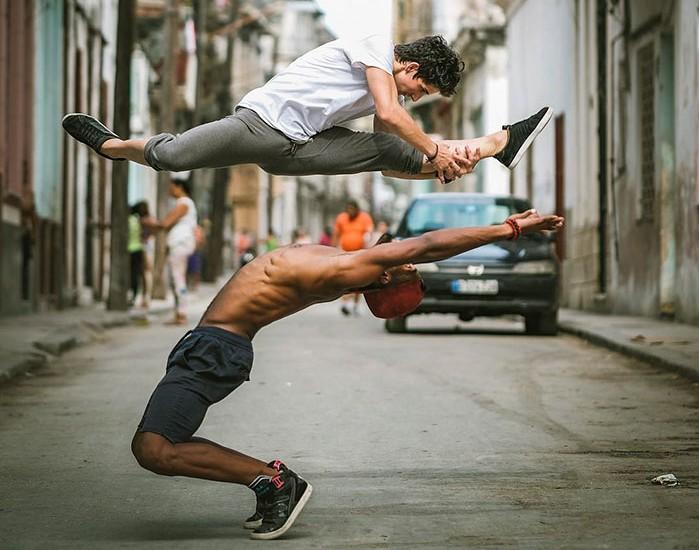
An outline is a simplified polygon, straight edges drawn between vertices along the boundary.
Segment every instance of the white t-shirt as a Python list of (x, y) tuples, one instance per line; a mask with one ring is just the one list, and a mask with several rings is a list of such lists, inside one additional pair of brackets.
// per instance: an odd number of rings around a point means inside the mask
[(169, 248), (180, 247), (188, 247), (195, 248), (195, 230), (197, 223), (197, 215), (196, 206), (190, 197), (181, 197), (176, 200), (176, 206), (183, 204), (187, 206), (187, 211), (182, 217), (178, 219), (174, 226), (169, 231), (167, 237), (167, 244)]
[(245, 107), (255, 111), (265, 123), (280, 131), (294, 141), (305, 142), (321, 131), (348, 121), (375, 113), (374, 101), (368, 87), (365, 71), (367, 67), (377, 67), (392, 75), (394, 56), (394, 46), (389, 38), (377, 34), (357, 41), (335, 40), (310, 51), (297, 59), (263, 86), (248, 93), (235, 108)]

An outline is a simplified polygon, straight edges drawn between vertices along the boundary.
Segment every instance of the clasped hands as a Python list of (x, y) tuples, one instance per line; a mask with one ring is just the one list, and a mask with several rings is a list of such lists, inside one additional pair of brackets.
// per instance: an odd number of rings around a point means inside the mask
[(480, 159), (480, 147), (473, 150), (466, 145), (463, 149), (454, 146), (444, 141), (437, 142), (438, 148), (437, 156), (430, 162), (435, 169), (436, 175), (444, 185), (460, 177), (473, 171), (477, 163)]

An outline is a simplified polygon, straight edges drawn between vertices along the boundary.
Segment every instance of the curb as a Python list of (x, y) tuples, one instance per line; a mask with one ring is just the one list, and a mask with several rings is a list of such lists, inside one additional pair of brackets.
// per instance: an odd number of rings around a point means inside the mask
[(38, 368), (47, 366), (52, 359), (60, 357), (64, 353), (77, 347), (98, 341), (105, 331), (109, 329), (137, 323), (129, 312), (116, 312), (103, 314), (94, 319), (89, 319), (57, 328), (33, 342), (31, 347), (25, 351), (0, 351), (0, 385)]
[(8, 358), (4, 357), (5, 354), (0, 354), (0, 384), (8, 381), (20, 375), (27, 374), (31, 371), (47, 365), (47, 358), (45, 354), (34, 352), (24, 352), (18, 353), (14, 353), (8, 354)]
[(78, 322), (73, 322), (64, 326), (57, 327), (33, 341), (22, 350), (0, 349), (0, 385), (27, 374), (31, 371), (49, 365), (52, 360), (56, 359), (66, 352), (80, 346), (99, 341), (107, 330), (131, 325), (136, 326), (147, 326), (152, 320), (160, 318), (172, 312), (172, 306), (168, 304), (156, 304), (147, 313), (134, 310), (119, 312), (102, 311)]
[(563, 332), (575, 335), (592, 343), (621, 353), (663, 369), (679, 374), (695, 382), (699, 382), (699, 367), (676, 360), (671, 359), (662, 354), (653, 352), (640, 346), (611, 338), (607, 335), (586, 329), (577, 325), (573, 322), (565, 321), (559, 321), (559, 329)]

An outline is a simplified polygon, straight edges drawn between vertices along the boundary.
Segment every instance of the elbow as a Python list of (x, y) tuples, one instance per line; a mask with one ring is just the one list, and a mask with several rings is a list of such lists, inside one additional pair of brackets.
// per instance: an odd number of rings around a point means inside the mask
[(397, 109), (393, 106), (378, 106), (377, 104), (375, 116), (384, 127), (392, 128), (395, 127), (397, 123), (399, 115)]
[(428, 232), (419, 237), (419, 241), (420, 241), (418, 246), (419, 250), (419, 256), (422, 260), (427, 261), (433, 261), (435, 254), (435, 240), (433, 236)]

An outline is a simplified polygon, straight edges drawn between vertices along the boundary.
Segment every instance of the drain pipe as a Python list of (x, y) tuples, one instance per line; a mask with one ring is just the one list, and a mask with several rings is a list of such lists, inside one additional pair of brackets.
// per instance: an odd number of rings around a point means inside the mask
[(598, 116), (598, 149), (599, 165), (598, 180), (599, 202), (599, 221), (598, 230), (599, 252), (598, 292), (603, 295), (607, 292), (607, 218), (608, 214), (607, 199), (607, 0), (597, 0), (596, 20), (597, 34), (597, 80)]
[[(624, 0), (623, 18), (620, 22), (623, 28), (610, 40), (611, 59), (610, 70), (610, 84), (612, 88), (610, 99), (610, 138), (609, 149), (611, 212), (614, 234), (613, 238), (615, 262), (617, 266), (620, 260), (619, 245), (619, 216), (617, 206), (617, 198), (616, 185), (618, 180), (626, 171), (626, 163), (624, 150), (619, 154), (620, 162), (617, 167), (616, 132), (617, 93), (619, 97), (619, 109), (625, 109), (622, 98), (628, 85), (628, 51), (624, 51), (623, 60), (617, 62), (616, 53), (616, 47), (619, 40), (624, 39), (625, 50), (627, 48), (630, 23), (630, 7), (629, 0)], [(621, 147), (625, 142), (625, 132), (621, 129), (625, 124), (624, 120), (626, 116), (624, 112), (619, 112), (619, 131)], [(621, 68), (617, 83), (615, 67), (618, 63)]]

